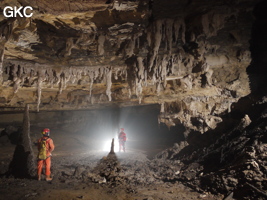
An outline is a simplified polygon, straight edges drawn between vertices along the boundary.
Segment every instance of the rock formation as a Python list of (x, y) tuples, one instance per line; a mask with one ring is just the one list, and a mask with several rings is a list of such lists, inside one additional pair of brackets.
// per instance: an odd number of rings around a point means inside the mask
[(17, 178), (32, 178), (36, 176), (36, 164), (34, 161), (34, 154), (32, 149), (32, 145), (30, 135), (30, 127), (29, 110), (29, 106), (27, 105), (26, 104), (25, 108), (22, 131), (20, 133), (18, 142), (16, 146), (12, 161), (11, 162), (9, 168), (8, 175), (11, 175)]
[(53, 110), (90, 109), (113, 105), (128, 106), (152, 104), (158, 104), (165, 105), (159, 118), (159, 122), (165, 123), (169, 126), (173, 126), (178, 123), (197, 131), (204, 132), (210, 129), (214, 129), (221, 120), (220, 114), (230, 112), (232, 104), (242, 97), (250, 93), (249, 83), (246, 70), (251, 60), (249, 45), (253, 21), (252, 12), (253, 7), (259, 1), (234, 1), (233, 5), (226, 1), (218, 1), (214, 3), (194, 1), (169, 1), (165, 2), (148, 0), (132, 1), (115, 1), (109, 2), (92, 0), (72, 2), (65, 0), (60, 3), (49, 0), (41, 1), (15, 1), (1, 3), (2, 10), (5, 6), (31, 6), (33, 10), (32, 18), (9, 18), (1, 17), (0, 29), (2, 33), (1, 42), (2, 46), (0, 63), (1, 87), (0, 104), (2, 111), (19, 111), (28, 103), (31, 110)]

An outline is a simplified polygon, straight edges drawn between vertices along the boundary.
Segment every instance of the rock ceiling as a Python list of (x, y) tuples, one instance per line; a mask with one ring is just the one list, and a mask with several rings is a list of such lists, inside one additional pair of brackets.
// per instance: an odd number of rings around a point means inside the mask
[(259, 1), (243, 0), (219, 0), (215, 1), (201, 0), (131, 0), (127, 1), (87, 0), (62, 0), (58, 1), (50, 0), (5, 0), (0, 3), (1, 11), (7, 6), (32, 6), (33, 14), (31, 18), (20, 17), (14, 18), (6, 18), (1, 13), (0, 22), (0, 82), (0, 111), (21, 111), (28, 103), (31, 111), (48, 110), (66, 110), (93, 109), (112, 106), (130, 106), (152, 104), (161, 104), (159, 121), (170, 126), (180, 123), (192, 129), (203, 132), (209, 129), (214, 129), (221, 120), (220, 114), (231, 111), (231, 104), (250, 93), (249, 82), (246, 70), (251, 61), (249, 42), (254, 19), (252, 14), (254, 5)]

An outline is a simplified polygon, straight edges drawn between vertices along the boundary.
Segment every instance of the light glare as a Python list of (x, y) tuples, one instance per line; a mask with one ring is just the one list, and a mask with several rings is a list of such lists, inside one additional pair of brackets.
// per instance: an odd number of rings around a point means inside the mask
[[(105, 141), (103, 147), (103, 151), (108, 152), (111, 150), (111, 145), (112, 139)], [(117, 139), (114, 139), (114, 150), (115, 152), (119, 152), (119, 144)]]

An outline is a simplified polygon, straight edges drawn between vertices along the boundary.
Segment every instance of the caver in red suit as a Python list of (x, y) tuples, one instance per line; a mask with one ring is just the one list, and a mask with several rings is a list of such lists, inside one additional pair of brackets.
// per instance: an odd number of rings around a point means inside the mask
[(122, 128), (121, 127), (120, 132), (118, 136), (119, 142), (119, 149), (120, 153), (122, 149), (125, 153), (125, 144), (127, 137), (126, 138), (126, 133), (124, 132), (124, 128)]

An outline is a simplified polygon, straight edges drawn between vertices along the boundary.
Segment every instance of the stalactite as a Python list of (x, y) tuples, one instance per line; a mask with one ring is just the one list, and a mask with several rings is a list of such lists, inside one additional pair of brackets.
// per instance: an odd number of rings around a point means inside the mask
[(64, 81), (63, 74), (62, 74), (60, 75), (59, 76), (58, 82), (59, 86), (59, 90), (58, 93), (61, 94), (63, 90), (64, 86)]
[(185, 23), (183, 19), (181, 18), (179, 18), (175, 20), (174, 23), (174, 36), (175, 36), (174, 38), (176, 43), (178, 42), (179, 34), (180, 33), (182, 34), (181, 37), (182, 42), (185, 43)]
[(119, 69), (115, 69), (114, 77), (116, 81), (117, 79), (118, 81), (118, 73)]
[(71, 55), (71, 51), (72, 49), (75, 45), (74, 46), (73, 38), (68, 38), (66, 42), (66, 51), (65, 56), (70, 56)]
[(168, 56), (165, 54), (163, 57), (161, 65), (161, 74), (160, 72), (161, 76), (161, 79), (163, 82), (164, 87), (166, 87), (167, 83), (166, 79), (167, 75), (167, 70), (168, 60)]
[(105, 72), (105, 68), (104, 67), (100, 67), (102, 68), (99, 68), (99, 72), (100, 72), (99, 77), (101, 80), (101, 77), (103, 77)]
[(157, 96), (159, 96), (161, 91), (161, 83), (159, 82), (157, 82), (156, 87)]
[(150, 27), (147, 28), (146, 37), (147, 35), (146, 39), (148, 43), (148, 46), (151, 47), (152, 41), (152, 32)]
[(46, 68), (46, 79), (49, 80), (50, 87), (53, 88), (54, 77), (52, 68), (48, 68), (47, 70)]
[(6, 43), (9, 39), (12, 33), (12, 32), (14, 25), (14, 20), (15, 22), (16, 18), (9, 18), (8, 20), (4, 20), (1, 22), (0, 29), (0, 62), (0, 84), (2, 84), (3, 80), (3, 65), (4, 59), (5, 45)]
[(213, 71), (214, 70), (210, 69), (206, 72), (205, 71), (206, 81), (206, 85), (208, 86), (212, 86), (212, 77)]
[(89, 73), (90, 83), (89, 94), (89, 98), (91, 98), (92, 90), (94, 80), (94, 76), (93, 73)]
[(151, 71), (153, 65), (155, 60), (156, 56), (158, 53), (162, 38), (162, 28), (163, 20), (158, 20), (157, 20), (154, 25), (153, 23), (154, 33), (154, 43), (153, 47), (152, 54), (149, 61), (149, 71)]
[(127, 82), (128, 78), (127, 68), (125, 67), (123, 71), (123, 74), (125, 75), (125, 79)]
[(97, 49), (98, 55), (104, 55), (105, 51), (104, 48), (104, 43), (106, 39), (106, 36), (102, 34), (103, 35), (99, 35), (97, 43), (99, 43), (97, 45)]
[(65, 89), (67, 84), (70, 79), (70, 72), (71, 68), (66, 69), (68, 70), (64, 70), (63, 77), (63, 81), (64, 85), (63, 83), (63, 89)]
[(144, 86), (147, 86), (147, 70), (145, 70), (144, 77), (145, 75), (144, 80)]
[(111, 68), (107, 68), (106, 71), (106, 83), (107, 81), (106, 86), (107, 84), (106, 94), (108, 97), (109, 101), (110, 101), (112, 100), (111, 95), (112, 91), (111, 93), (112, 79), (111, 81), (112, 77), (112, 70)]
[(37, 112), (39, 112), (39, 109), (41, 101), (42, 87), (44, 79), (44, 70), (40, 70), (38, 73), (38, 77), (37, 88)]
[(217, 31), (223, 28), (224, 27), (225, 19), (225, 18), (229, 16), (226, 14), (222, 14), (211, 12), (202, 16), (202, 20), (201, 21), (203, 29), (203, 33), (208, 37), (215, 36), (217, 35)]
[(99, 77), (100, 71), (99, 73), (99, 68), (98, 68), (94, 70), (94, 80), (95, 80)]
[(138, 79), (144, 79), (145, 77), (144, 72), (145, 70), (144, 69), (143, 58), (142, 57), (138, 57), (137, 60), (137, 66), (138, 70), (137, 75)]
[(12, 80), (14, 81), (14, 86), (13, 87), (14, 93), (17, 93), (20, 87), (21, 81), (22, 80), (18, 77), (16, 77)]
[(82, 74), (84, 70), (75, 70), (76, 71), (77, 79), (77, 80), (81, 80), (82, 78)]
[(128, 88), (128, 94), (129, 94), (128, 98), (130, 99), (132, 95), (131, 88)]
[(190, 75), (188, 75), (181, 80), (183, 81), (185, 88), (187, 88), (189, 90), (193, 89), (192, 88), (192, 76)]
[(163, 102), (162, 101), (161, 106), (160, 113), (164, 113), (165, 111), (165, 103)]
[(166, 37), (167, 47), (168, 54), (171, 54), (172, 52), (173, 35), (173, 26), (174, 20), (172, 19), (167, 19), (165, 23), (165, 33)]
[(142, 84), (143, 80), (141, 79), (136, 78), (135, 81), (135, 87), (136, 91), (135, 92), (139, 100), (139, 105), (141, 103), (142, 99), (142, 93), (143, 89)]
[(2, 84), (3, 80), (3, 67), (4, 55), (5, 47), (4, 49), (4, 45), (1, 41), (0, 46), (0, 84)]
[(69, 83), (74, 84), (76, 81), (77, 83), (77, 78), (76, 69), (75, 71), (72, 67), (70, 70), (69, 78), (68, 76), (67, 82), (71, 82)]
[(131, 57), (134, 53), (135, 45), (136, 37), (134, 34), (128, 42), (126, 46), (124, 52), (125, 50), (125, 56), (127, 57)]
[[(98, 83), (102, 83), (106, 82), (106, 95), (108, 96), (108, 100), (111, 101), (112, 99), (111, 95), (112, 79), (112, 75), (114, 72), (114, 78), (116, 79), (127, 80), (127, 66), (118, 66), (114, 69), (109, 66), (79, 67), (78, 66), (74, 67), (55, 67), (53, 68), (46, 65), (37, 64), (37, 63), (33, 65), (26, 62), (14, 61), (15, 64), (8, 66), (5, 72), (9, 71), (14, 79), (6, 81), (6, 85), (13, 86), (14, 88), (14, 92), (17, 92), (19, 88), (23, 85), (25, 80), (28, 80), (28, 86), (33, 86), (38, 88), (36, 93), (37, 99), (37, 110), (38, 112), (41, 102), (41, 98), (43, 89), (51, 87), (58, 87), (58, 95), (60, 95), (66, 87), (70, 84), (77, 84), (81, 81), (89, 82), (89, 86), (90, 85), (88, 98), (92, 98), (92, 90), (94, 82), (97, 80)], [(141, 70), (143, 74), (142, 79), (145, 77), (144, 70), (141, 65)], [(102, 98), (101, 96), (103, 102), (106, 98)], [(89, 76), (89, 80), (85, 78)], [(24, 67), (18, 67), (19, 65)]]

